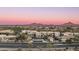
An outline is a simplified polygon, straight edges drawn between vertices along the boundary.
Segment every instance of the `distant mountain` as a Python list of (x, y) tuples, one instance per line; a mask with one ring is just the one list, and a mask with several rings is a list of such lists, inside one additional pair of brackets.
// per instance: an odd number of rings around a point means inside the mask
[(65, 23), (60, 26), (79, 26), (79, 24), (75, 24), (71, 22), (67, 22), (69, 23)]
[(37, 23), (33, 23), (28, 25), (32, 26), (43, 26), (43, 24)]
[(47, 25), (47, 24), (35, 23), (31, 23), (33, 24), (29, 24), (29, 26), (45, 26), (43, 27), (51, 26), (55, 26), (51, 24)]
[(48, 26), (66, 26), (64, 27), (68, 26), (66, 27), (70, 26), (75, 27), (79, 27), (79, 24), (75, 24), (71, 22), (68, 22), (60, 25), (58, 25), (48, 24), (50, 25), (38, 23), (32, 23), (28, 25), (31, 26), (45, 26), (43, 27)]

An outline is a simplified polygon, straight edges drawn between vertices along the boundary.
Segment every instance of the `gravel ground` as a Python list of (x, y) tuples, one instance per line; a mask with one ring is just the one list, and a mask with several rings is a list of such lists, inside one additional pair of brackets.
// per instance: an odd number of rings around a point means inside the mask
[[(65, 48), (0, 48), (0, 51), (74, 51), (74, 49), (72, 48), (70, 48), (66, 50)], [(77, 50), (79, 50), (78, 48)]]

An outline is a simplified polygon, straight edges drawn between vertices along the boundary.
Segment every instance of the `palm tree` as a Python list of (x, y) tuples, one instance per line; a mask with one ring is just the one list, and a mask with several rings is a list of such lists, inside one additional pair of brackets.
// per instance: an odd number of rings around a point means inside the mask
[(18, 34), (16, 39), (15, 42), (21, 41), (22, 42), (26, 42), (24, 41), (28, 39), (27, 38), (26, 34), (22, 33), (23, 34)]
[(32, 46), (32, 37), (31, 36), (27, 36), (27, 40), (26, 40), (28, 43), (30, 49)]
[(79, 42), (79, 36), (75, 35), (75, 38), (72, 40), (75, 42)]
[(50, 42), (48, 43), (47, 44), (47, 48), (52, 48), (53, 46), (54, 45)]
[(32, 43), (28, 43), (30, 49), (31, 47), (32, 49)]
[[(67, 44), (71, 44), (72, 43), (72, 39), (70, 38), (71, 39), (67, 39), (65, 43)], [(65, 50), (68, 50), (68, 47), (66, 47)]]
[(67, 40), (66, 41), (67, 44), (71, 44), (72, 43), (72, 39), (71, 38)]

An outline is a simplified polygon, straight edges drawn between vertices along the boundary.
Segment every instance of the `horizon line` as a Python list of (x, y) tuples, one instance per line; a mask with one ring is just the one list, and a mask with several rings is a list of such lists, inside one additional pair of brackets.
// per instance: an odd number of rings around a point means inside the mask
[(0, 24), (0, 26), (4, 26), (2, 25), (6, 26), (9, 25), (7, 26), (11, 25), (9, 26), (13, 25), (11, 26), (15, 25), (13, 26), (22, 25), (29, 25), (34, 24), (45, 25), (62, 25), (68, 23), (76, 24), (79, 25), (79, 24), (75, 23), (71, 22), (73, 21), (68, 21), (70, 22), (66, 22), (61, 24), (48, 24), (36, 23), (37, 22), (32, 23), (20, 24)]

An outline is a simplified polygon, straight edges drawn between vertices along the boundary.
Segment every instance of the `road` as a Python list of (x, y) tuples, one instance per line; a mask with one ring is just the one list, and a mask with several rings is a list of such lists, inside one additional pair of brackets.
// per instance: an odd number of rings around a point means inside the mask
[[(0, 48), (28, 48), (30, 46), (26, 43), (0, 43)], [(53, 45), (52, 48), (58, 48), (71, 47), (79, 47), (79, 43), (66, 44), (58, 43), (54, 44), (51, 45)], [(35, 47), (32, 48), (38, 48), (36, 46), (42, 46), (42, 45), (46, 46), (47, 43), (33, 43), (33, 44)]]

